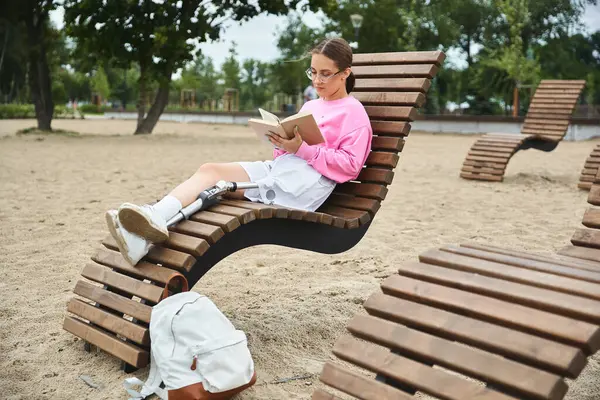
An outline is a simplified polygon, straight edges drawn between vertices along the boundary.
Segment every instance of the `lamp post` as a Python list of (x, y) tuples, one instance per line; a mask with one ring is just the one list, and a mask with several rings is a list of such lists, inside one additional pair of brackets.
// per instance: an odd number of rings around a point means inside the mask
[(363, 20), (363, 16), (359, 14), (351, 14), (350, 17), (353, 28), (354, 26), (355, 34), (355, 41), (358, 41), (358, 38), (359, 30), (362, 24)]

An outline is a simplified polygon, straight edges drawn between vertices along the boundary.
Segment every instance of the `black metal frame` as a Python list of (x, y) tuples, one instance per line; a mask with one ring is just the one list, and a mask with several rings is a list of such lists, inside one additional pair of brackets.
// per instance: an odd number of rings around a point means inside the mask
[(520, 150), (526, 150), (531, 148), (542, 151), (547, 152), (553, 151), (558, 145), (559, 141), (550, 140), (539, 137), (534, 137), (524, 140), (521, 144), (515, 151), (515, 153)]
[(227, 234), (210, 247), (196, 262), (189, 272), (184, 274), (191, 288), (214, 266), (223, 259), (232, 254), (245, 248), (258, 245), (277, 245), (325, 254), (336, 254), (344, 252), (352, 248), (362, 239), (369, 227), (371, 222), (354, 229), (344, 229), (318, 223), (297, 220), (272, 218), (268, 219), (256, 220), (244, 225)]

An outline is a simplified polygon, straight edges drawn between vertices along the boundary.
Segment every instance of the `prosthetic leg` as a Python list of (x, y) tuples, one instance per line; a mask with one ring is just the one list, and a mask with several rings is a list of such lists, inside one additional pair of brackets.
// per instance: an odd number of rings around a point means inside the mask
[(187, 219), (192, 215), (217, 203), (226, 192), (234, 192), (238, 190), (251, 189), (258, 188), (258, 184), (250, 182), (239, 182), (241, 183), (222, 181), (218, 181), (215, 185), (201, 192), (196, 201), (195, 201), (183, 209), (167, 222), (167, 226), (171, 226), (185, 219)]

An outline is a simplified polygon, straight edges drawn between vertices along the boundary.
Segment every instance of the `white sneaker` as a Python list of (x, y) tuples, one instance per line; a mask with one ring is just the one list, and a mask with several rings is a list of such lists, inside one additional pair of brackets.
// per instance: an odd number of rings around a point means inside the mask
[(119, 222), (123, 228), (130, 232), (139, 236), (153, 243), (160, 243), (166, 241), (169, 236), (166, 220), (151, 207), (147, 205), (143, 206), (139, 206), (129, 203), (124, 203), (119, 207), (118, 214)]
[(146, 255), (152, 246), (152, 244), (143, 238), (127, 231), (127, 230), (122, 227), (119, 221), (116, 210), (110, 210), (105, 213), (106, 222), (111, 235), (115, 240), (120, 252), (127, 262), (134, 266)]

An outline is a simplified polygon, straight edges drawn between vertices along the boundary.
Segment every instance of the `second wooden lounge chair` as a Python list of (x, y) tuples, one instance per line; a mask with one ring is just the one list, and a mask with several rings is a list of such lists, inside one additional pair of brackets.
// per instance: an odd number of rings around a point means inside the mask
[(585, 190), (590, 190), (600, 166), (600, 145), (596, 145), (586, 160), (581, 173), (578, 185), (579, 188)]
[(110, 236), (102, 242), (106, 248), (97, 252), (84, 268), (74, 290), (78, 298), (73, 298), (68, 304), (69, 315), (64, 319), (64, 329), (122, 360), (128, 366), (138, 368), (147, 365), (149, 360), (149, 325), (151, 306), (161, 301), (162, 288), (176, 270), (187, 278), (190, 288), (219, 261), (238, 250), (254, 245), (273, 244), (331, 254), (343, 252), (353, 247), (365, 234), (385, 197), (394, 176), (394, 169), (418, 108), (424, 104), (431, 81), (445, 57), (441, 51), (426, 52), (357, 54), (353, 58), (353, 70), (357, 79), (353, 95), (364, 104), (371, 121), (374, 133), (371, 152), (362, 171), (356, 181), (338, 185), (326, 203), (316, 212), (307, 212), (243, 201), (224, 201), (206, 211), (200, 212), (171, 228), (170, 238), (165, 244), (153, 248), (136, 267), (131, 267), (119, 254), (115, 243)]
[(461, 170), (460, 176), (465, 179), (489, 181), (503, 181), (505, 170), (511, 157), (519, 150), (535, 149), (547, 152), (554, 150), (558, 144), (564, 137), (568, 129), (570, 117), (573, 112), (576, 103), (585, 84), (585, 80), (542, 80), (536, 90), (521, 130), (521, 134), (510, 134), (494, 133), (486, 134), (476, 141), (469, 151)]
[[(335, 361), (327, 362), (319, 379), (329, 387), (315, 391), (312, 400), (338, 400), (336, 390), (363, 400), (413, 400), (415, 390), (445, 400), (562, 400), (569, 389), (565, 378), (576, 379), (585, 367), (588, 358), (600, 349), (600, 207), (590, 207), (583, 217), (584, 228), (576, 230), (570, 245), (561, 250), (558, 255), (545, 256), (474, 243), (432, 249), (420, 255), (418, 261), (398, 265), (398, 272), (381, 282), (381, 290), (371, 295), (364, 305), (366, 312), (356, 315), (347, 326), (348, 334), (338, 340), (333, 349), (334, 356), (359, 368), (350, 368)], [(596, 178), (588, 199), (589, 204), (600, 206), (600, 173)]]

